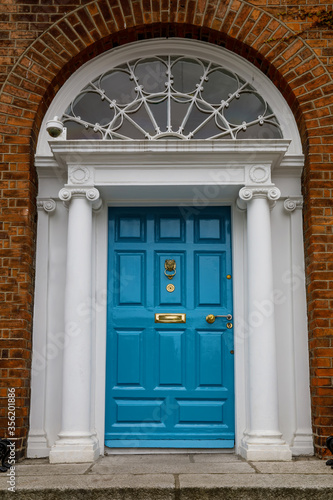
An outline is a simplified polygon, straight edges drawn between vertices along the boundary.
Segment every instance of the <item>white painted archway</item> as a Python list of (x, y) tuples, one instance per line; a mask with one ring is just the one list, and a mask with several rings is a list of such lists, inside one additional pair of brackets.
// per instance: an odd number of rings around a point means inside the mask
[[(300, 178), (303, 164), (299, 137), (294, 119), (282, 96), (266, 77), (244, 60), (223, 49), (203, 43), (184, 40), (159, 40), (134, 44), (114, 50), (88, 63), (69, 79), (52, 103), (45, 118), (39, 140), (36, 161), (39, 177), (39, 215), (33, 359), (32, 402), (28, 456), (48, 456), (52, 445), (51, 462), (89, 461), (103, 452), (106, 307), (106, 277), (107, 209), (108, 205), (221, 205), (232, 205), (235, 319), (236, 451), (249, 459), (289, 459), (292, 454), (312, 454), (303, 257)], [(285, 140), (213, 141), (52, 141), (48, 147), (45, 125), (47, 120), (61, 114), (86, 81), (101, 73), (101, 68), (119, 64), (130, 55), (163, 54), (180, 53), (221, 62), (249, 80), (270, 103), (281, 124)], [(80, 378), (80, 365), (74, 357), (78, 348), (84, 352), (81, 369), (91, 364), (91, 372)], [(68, 325), (80, 325), (90, 343), (84, 343)], [(92, 250), (83, 253), (82, 259), (76, 258), (87, 245), (79, 239), (93, 240)], [(104, 201), (97, 214), (92, 214), (93, 204), (98, 197)], [(69, 223), (67, 236), (68, 213), (62, 202), (69, 204)], [(269, 353), (266, 365), (262, 366), (265, 353)], [(245, 203), (249, 208), (246, 222)], [(270, 216), (270, 205), (276, 205)], [(78, 282), (73, 276), (84, 276)], [(87, 294), (80, 298), (77, 291)], [(90, 262), (91, 274), (86, 274)], [(79, 396), (71, 399), (73, 391)], [(76, 310), (74, 317), (68, 312)]]

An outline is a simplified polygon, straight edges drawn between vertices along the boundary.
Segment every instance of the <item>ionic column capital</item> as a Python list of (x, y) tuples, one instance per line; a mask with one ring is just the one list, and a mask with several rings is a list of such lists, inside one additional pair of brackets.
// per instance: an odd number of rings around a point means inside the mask
[(63, 187), (59, 192), (59, 198), (63, 201), (66, 206), (68, 206), (70, 201), (74, 198), (86, 198), (90, 202), (92, 202), (94, 210), (98, 210), (101, 208), (102, 202), (100, 198), (100, 192), (94, 187), (85, 187), (87, 188), (82, 187), (78, 188), (78, 187), (73, 188), (71, 187)]
[(292, 198), (287, 198), (284, 202), (284, 207), (287, 212), (291, 213), (295, 211), (297, 209), (302, 209), (303, 207), (303, 197), (294, 197)]
[(43, 209), (46, 213), (50, 213), (49, 214), (54, 212), (56, 208), (56, 204), (55, 200), (51, 199), (44, 199), (38, 198), (37, 201), (37, 209), (39, 210)]
[(69, 202), (72, 198), (73, 197), (86, 197), (88, 201), (92, 201), (93, 202), (99, 199), (100, 194), (98, 190), (97, 189), (93, 187), (94, 188), (88, 187), (90, 188), (73, 188), (63, 187), (59, 192), (59, 197), (62, 201), (67, 202)]
[(246, 186), (240, 189), (239, 193), (239, 197), (237, 201), (238, 208), (242, 210), (246, 210), (246, 204), (253, 199), (258, 198), (263, 198), (267, 199), (270, 203), (272, 209), (275, 205), (276, 201), (280, 198), (281, 194), (280, 190), (276, 186), (273, 185), (269, 186)]
[(280, 198), (281, 194), (280, 190), (276, 186), (264, 187), (250, 187), (244, 186), (239, 192), (239, 198), (246, 202), (249, 201), (253, 198), (266, 198), (271, 201), (276, 201)]

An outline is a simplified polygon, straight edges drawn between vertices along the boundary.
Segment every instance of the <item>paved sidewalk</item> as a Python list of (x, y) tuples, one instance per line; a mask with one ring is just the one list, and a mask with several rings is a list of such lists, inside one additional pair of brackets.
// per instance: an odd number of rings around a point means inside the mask
[(240, 500), (250, 499), (263, 500), (275, 499), (292, 500), (333, 500), (333, 470), (322, 461), (314, 458), (302, 458), (287, 462), (247, 462), (235, 455), (215, 453), (211, 454), (193, 452), (184, 454), (116, 454), (103, 457), (93, 464), (50, 465), (47, 459), (27, 459), (16, 466), (16, 493), (7, 491), (8, 486), (6, 473), (0, 473), (0, 498), (4, 500), (11, 498), (17, 500), (65, 499), (132, 500), (195, 500), (235, 499)]

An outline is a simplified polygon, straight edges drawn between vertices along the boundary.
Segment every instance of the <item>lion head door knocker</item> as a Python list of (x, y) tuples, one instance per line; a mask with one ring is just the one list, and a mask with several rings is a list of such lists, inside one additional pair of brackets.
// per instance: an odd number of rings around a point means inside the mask
[[(164, 273), (166, 277), (170, 280), (174, 279), (173, 278), (176, 274), (176, 263), (174, 259), (166, 259), (165, 262), (164, 266), (165, 268)], [(166, 288), (168, 292), (172, 292), (175, 290), (175, 286), (172, 284), (168, 284)]]
[(176, 274), (176, 263), (174, 259), (166, 259), (165, 262), (165, 269), (164, 273), (167, 278), (171, 280)]

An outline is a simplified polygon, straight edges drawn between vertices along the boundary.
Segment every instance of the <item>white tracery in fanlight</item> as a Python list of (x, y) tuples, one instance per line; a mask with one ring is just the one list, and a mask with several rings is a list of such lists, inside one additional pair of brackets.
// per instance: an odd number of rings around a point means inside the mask
[(67, 128), (67, 139), (146, 139), (153, 140), (162, 138), (195, 139), (218, 139), (281, 138), (282, 135), (278, 120), (267, 103), (249, 82), (218, 64), (192, 57), (172, 56), (161, 56), (134, 60), (104, 73), (87, 85), (70, 104), (62, 118)]

